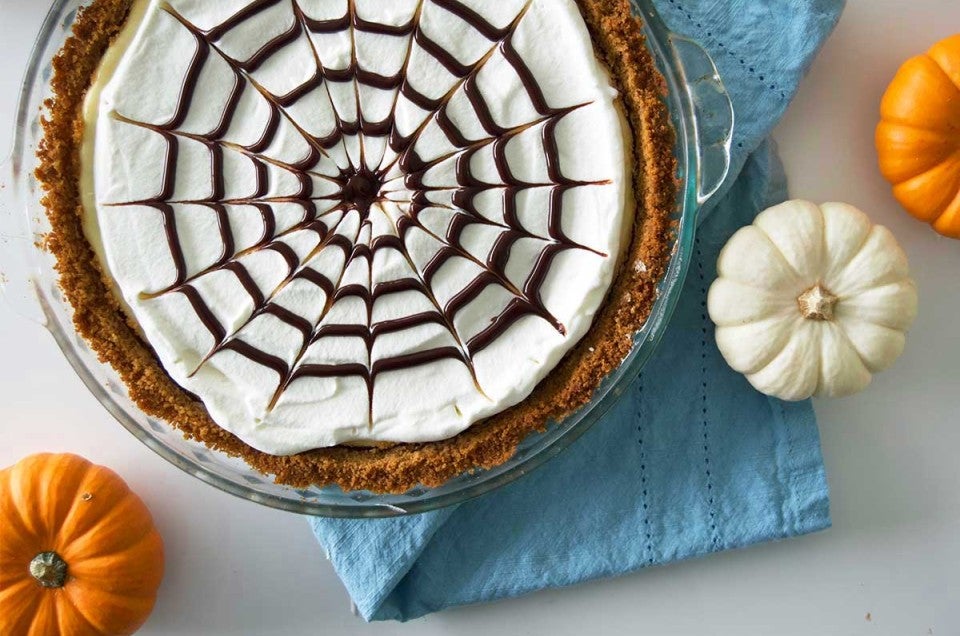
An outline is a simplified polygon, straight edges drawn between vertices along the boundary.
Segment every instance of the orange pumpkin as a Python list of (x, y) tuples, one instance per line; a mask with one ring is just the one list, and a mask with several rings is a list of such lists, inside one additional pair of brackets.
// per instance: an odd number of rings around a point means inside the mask
[(940, 233), (953, 238), (960, 238), (960, 33), (936, 44), (925, 54), (910, 59), (901, 67), (884, 95), (881, 105), (881, 122), (875, 132), (881, 172), (891, 184), (897, 200), (914, 216), (931, 224)]
[(7, 636), (98, 635), (130, 634), (137, 630), (151, 613), (163, 572), (163, 544), (147, 508), (116, 473), (72, 454), (41, 454), (28, 457), (0, 472), (0, 634)]

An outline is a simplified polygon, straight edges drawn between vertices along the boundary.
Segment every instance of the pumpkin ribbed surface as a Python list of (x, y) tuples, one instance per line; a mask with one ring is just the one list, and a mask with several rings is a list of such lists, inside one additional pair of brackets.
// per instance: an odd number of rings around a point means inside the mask
[(936, 44), (925, 54), (912, 58), (903, 64), (888, 88), (881, 103), (881, 120), (876, 131), (876, 142), (881, 172), (892, 185), (895, 197), (913, 216), (930, 224), (942, 235), (960, 239), (960, 33)]
[(147, 507), (115, 472), (72, 454), (35, 454), (0, 472), (0, 606), (0, 633), (11, 636), (45, 636), (55, 634), (130, 634), (141, 626), (152, 610), (163, 574), (163, 545)]

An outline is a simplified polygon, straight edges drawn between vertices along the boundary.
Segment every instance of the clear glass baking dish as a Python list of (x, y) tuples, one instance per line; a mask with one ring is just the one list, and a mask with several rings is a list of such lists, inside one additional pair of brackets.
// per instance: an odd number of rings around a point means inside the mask
[(58, 289), (52, 257), (34, 246), (37, 237), (49, 230), (33, 172), (36, 148), (41, 135), (39, 120), (43, 100), (48, 96), (52, 60), (68, 35), (81, 0), (55, 0), (38, 35), (21, 87), (12, 154), (0, 167), (0, 238), (5, 297), (15, 310), (48, 329), (83, 382), (111, 414), (137, 438), (175, 466), (220, 489), (261, 504), (298, 513), (346, 517), (379, 517), (421, 512), (454, 504), (493, 490), (533, 470), (563, 450), (601, 418), (620, 397), (655, 350), (677, 302), (691, 257), (698, 212), (709, 197), (715, 193), (727, 174), (734, 110), (710, 56), (697, 43), (669, 31), (649, 0), (630, 0), (635, 11), (644, 19), (648, 44), (669, 88), (666, 99), (676, 132), (675, 154), (678, 159), (680, 187), (674, 212), (676, 229), (671, 260), (658, 289), (658, 298), (644, 328), (636, 334), (633, 350), (620, 366), (605, 379), (588, 405), (542, 433), (529, 436), (509, 461), (493, 469), (466, 473), (435, 489), (418, 488), (401, 495), (379, 495), (367, 492), (344, 492), (335, 487), (296, 489), (274, 483), (270, 477), (253, 470), (243, 462), (183, 438), (175, 428), (142, 413), (129, 398), (125, 388), (111, 368), (101, 362), (72, 328), (71, 310)]

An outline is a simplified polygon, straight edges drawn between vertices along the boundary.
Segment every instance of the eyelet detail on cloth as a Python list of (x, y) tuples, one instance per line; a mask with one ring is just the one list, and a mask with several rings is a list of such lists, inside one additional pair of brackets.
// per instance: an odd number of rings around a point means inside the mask
[(640, 477), (643, 514), (642, 518), (643, 530), (646, 543), (644, 548), (647, 556), (646, 563), (652, 565), (656, 562), (653, 555), (652, 535), (650, 525), (650, 520), (648, 503), (647, 472), (646, 462), (647, 454), (644, 447), (643, 424), (641, 417), (641, 407), (643, 403), (644, 379), (642, 371), (638, 376), (635, 401), (637, 406), (635, 416), (637, 422), (638, 442), (640, 453)]
[(703, 256), (699, 237), (695, 241), (696, 249), (697, 271), (701, 294), (701, 317), (702, 323), (701, 334), (701, 422), (708, 507), (708, 512), (710, 519), (711, 539), (713, 550), (721, 549), (721, 544), (716, 521), (716, 514), (715, 499), (713, 491), (713, 479), (710, 462), (709, 437), (709, 420), (707, 370), (706, 365), (709, 342), (709, 319), (706, 308), (707, 284), (703, 263)]
[[(716, 44), (720, 48), (725, 50), (729, 56), (740, 62), (738, 63), (747, 70), (749, 74), (754, 75), (762, 83), (766, 82), (764, 75), (757, 75), (754, 67), (747, 66), (745, 58), (740, 58), (734, 53), (725, 47), (723, 43), (717, 41), (713, 38), (712, 33), (708, 31), (705, 35), (707, 39)], [(700, 22), (695, 22), (692, 14), (683, 7), (680, 3), (675, 0), (668, 0), (669, 4), (675, 6), (686, 18), (689, 23), (699, 29), (703, 28)], [(767, 87), (769, 91), (779, 92), (780, 99), (786, 99), (786, 92), (779, 89), (776, 84), (771, 84)]]

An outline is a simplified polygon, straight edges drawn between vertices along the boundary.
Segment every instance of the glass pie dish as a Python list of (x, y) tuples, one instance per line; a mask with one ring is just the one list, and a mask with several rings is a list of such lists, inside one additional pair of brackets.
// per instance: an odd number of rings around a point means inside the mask
[(633, 9), (643, 18), (648, 45), (669, 89), (665, 98), (676, 133), (675, 148), (680, 186), (673, 215), (675, 230), (670, 261), (658, 288), (658, 296), (645, 326), (635, 334), (632, 350), (619, 367), (606, 377), (588, 404), (571, 415), (524, 439), (511, 459), (495, 468), (464, 473), (435, 488), (417, 488), (400, 495), (378, 494), (362, 491), (345, 492), (335, 487), (295, 488), (281, 485), (239, 460), (187, 439), (175, 428), (138, 410), (114, 370), (103, 364), (72, 327), (71, 309), (59, 290), (52, 256), (35, 247), (36, 237), (50, 231), (33, 171), (41, 130), (39, 122), (42, 102), (50, 95), (51, 61), (67, 38), (81, 0), (56, 0), (50, 10), (38, 36), (20, 92), (13, 151), (8, 164), (0, 166), (0, 234), (4, 242), (5, 298), (14, 308), (48, 329), (81, 379), (102, 404), (128, 431), (172, 464), (218, 488), (257, 503), (304, 514), (349, 517), (379, 517), (421, 512), (457, 503), (497, 488), (536, 468), (563, 450), (608, 412), (656, 349), (676, 304), (691, 256), (698, 213), (709, 197), (715, 193), (727, 174), (734, 111), (713, 62), (705, 51), (693, 41), (669, 32), (648, 0), (632, 0)]

